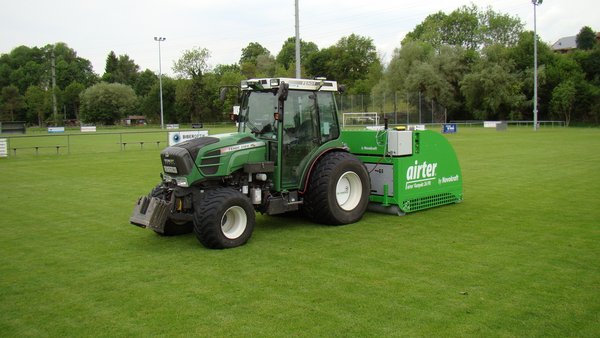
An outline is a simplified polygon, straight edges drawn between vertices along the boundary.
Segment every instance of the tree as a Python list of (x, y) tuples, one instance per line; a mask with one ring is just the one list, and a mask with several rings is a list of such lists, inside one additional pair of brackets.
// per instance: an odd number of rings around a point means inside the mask
[(44, 90), (37, 86), (30, 86), (27, 90), (24, 97), (27, 104), (28, 117), (28, 121), (37, 120), (37, 126), (42, 126), (47, 114), (51, 109), (51, 98), (50, 93)]
[[(517, 43), (505, 50), (509, 53), (503, 57), (513, 60), (516, 70), (524, 72), (528, 69), (533, 69), (534, 57), (534, 35), (532, 31), (520, 33)], [(542, 41), (540, 41), (538, 36), (537, 47), (537, 57), (539, 65), (551, 64), (554, 60), (556, 54), (551, 49), (547, 44)]]
[(65, 88), (63, 92), (63, 100), (66, 107), (69, 112), (69, 116), (79, 120), (80, 100), (80, 95), (85, 89), (84, 85), (75, 81), (74, 81)]
[(185, 51), (180, 59), (174, 62), (173, 70), (179, 77), (181, 83), (186, 83), (182, 86), (178, 84), (176, 94), (177, 101), (176, 103), (178, 112), (185, 110), (190, 122), (201, 120), (207, 117), (211, 93), (206, 91), (203, 76), (204, 73), (208, 71), (208, 60), (210, 53), (209, 49), (197, 47), (193, 49)]
[(209, 70), (208, 59), (210, 58), (211, 54), (209, 50), (205, 48), (198, 47), (184, 51), (183, 55), (178, 60), (174, 62), (172, 69), (177, 74), (179, 78), (189, 78), (193, 79), (202, 77), (202, 74)]
[(600, 85), (600, 48), (595, 48), (592, 50), (577, 50), (569, 54), (580, 66), (585, 75), (586, 80), (596, 85)]
[(133, 89), (129, 86), (123, 84), (102, 82), (87, 89), (81, 94), (81, 109), (80, 116), (82, 120), (87, 123), (98, 123), (111, 125), (128, 114), (132, 113), (136, 103), (137, 98)]
[[(183, 120), (179, 120), (176, 114), (175, 106), (176, 100), (176, 81), (163, 75), (162, 82), (162, 93), (164, 120), (167, 123), (177, 123), (185, 121)], [(140, 98), (141, 101), (140, 106), (140, 110), (143, 111), (148, 119), (158, 121), (160, 120), (160, 93), (159, 82), (157, 81), (153, 83), (146, 96)]]
[(472, 50), (457, 46), (444, 45), (436, 52), (430, 44), (422, 42), (411, 42), (396, 51), (385, 74), (384, 79), (390, 91), (388, 95), (394, 95), (395, 92), (404, 91), (411, 93), (421, 92), (430, 99), (434, 99), (448, 109), (450, 116), (461, 109), (464, 101), (460, 89), (460, 82), (469, 71), (474, 58)]
[(565, 125), (569, 126), (574, 108), (576, 96), (576, 90), (574, 82), (569, 80), (563, 82), (553, 90), (552, 94), (551, 107), (553, 112), (559, 115), (565, 119)]
[[(497, 51), (499, 59), (510, 60), (514, 67), (513, 72), (517, 74), (522, 85), (522, 91), (527, 100), (521, 109), (521, 114), (524, 118), (533, 119), (533, 115), (532, 108), (533, 104), (534, 72), (534, 35), (532, 31), (528, 31), (520, 34), (517, 43), (501, 50)], [(539, 117), (549, 113), (549, 108), (548, 104), (551, 97), (552, 90), (558, 83), (551, 80), (550, 71), (560, 54), (554, 53), (549, 46), (538, 38), (537, 44), (538, 74), (538, 107)]]
[(576, 37), (576, 44), (578, 49), (587, 50), (592, 50), (597, 43), (596, 38), (596, 34), (589, 26), (585, 26), (581, 28), (579, 33)]
[(44, 51), (36, 47), (31, 48), (26, 46), (20, 46), (15, 48), (8, 54), (3, 55), (0, 59), (0, 68), (2, 71), (2, 76), (0, 76), (0, 87), (6, 87), (12, 85), (16, 86), (20, 93), (24, 93), (30, 85), (41, 85), (49, 82), (48, 72), (49, 70), (49, 63), (46, 58)]
[(482, 35), (477, 7), (473, 3), (470, 7), (464, 6), (452, 12), (444, 18), (442, 29), (443, 38), (442, 39), (443, 44), (448, 44), (454, 46), (459, 46), (470, 49), (478, 49), (482, 44)]
[(97, 76), (93, 71), (90, 60), (78, 57), (76, 52), (64, 43), (59, 42), (55, 44), (49, 44), (41, 48), (35, 47), (20, 46), (15, 48), (8, 54), (4, 54), (0, 56), (0, 87), (4, 87), (10, 85), (14, 85), (18, 88), (20, 93), (24, 93), (29, 86), (38, 86), (45, 89), (51, 85), (51, 73), (52, 55), (54, 55), (54, 61), (56, 68), (56, 83), (58, 88), (64, 88), (74, 80), (87, 86), (94, 84), (97, 80)]
[(473, 70), (468, 74), (466, 74), (460, 84), (461, 91), (465, 98), (467, 108), (471, 110), (476, 118), (481, 119), (506, 119), (519, 118), (519, 113), (522, 106), (525, 102), (525, 97), (522, 92), (522, 83), (517, 73), (513, 71), (514, 67), (509, 60), (494, 60), (493, 55), (498, 53), (493, 47), (473, 66)]
[(1, 92), (0, 101), (2, 103), (1, 107), (4, 114), (4, 119), (8, 119), (11, 121), (15, 121), (15, 114), (27, 106), (24, 100), (17, 87), (13, 85), (8, 85), (10, 86), (3, 87)]
[(333, 46), (320, 50), (310, 55), (304, 64), (309, 77), (325, 77), (329, 78), (334, 79), (332, 75), (332, 64), (334, 57), (335, 48)]
[(192, 86), (192, 82), (187, 79), (178, 79), (176, 82), (176, 90), (175, 95), (176, 99), (175, 104), (175, 110), (178, 123), (179, 122), (192, 122), (195, 109), (194, 104), (196, 98), (193, 92)]
[(116, 55), (114, 51), (110, 51), (107, 57), (105, 67), (105, 74), (112, 74), (117, 72), (118, 68), (118, 62), (119, 64), (118, 58)]
[(592, 103), (590, 107), (590, 112), (589, 110), (591, 120), (597, 125), (600, 123), (600, 86), (594, 85), (590, 85), (590, 95)]
[(216, 66), (215, 66), (213, 70), (213, 71), (218, 77), (222, 77), (226, 74), (233, 73), (241, 74), (241, 69), (239, 65), (237, 64), (230, 64), (228, 65), (220, 64)]
[(448, 111), (449, 116), (453, 116), (456, 113), (462, 113), (464, 98), (460, 91), (460, 83), (465, 75), (469, 73), (476, 59), (474, 51), (458, 46), (443, 46), (438, 53), (434, 54), (430, 61), (433, 67), (443, 80), (439, 88), (433, 91), (437, 94), (434, 98), (444, 106)]
[[(47, 59), (45, 67), (49, 68), (50, 62), (52, 55), (54, 53), (56, 69), (56, 81), (57, 87), (63, 89), (71, 83), (75, 81), (83, 84), (86, 86), (90, 86), (97, 82), (97, 75), (93, 72), (93, 68), (90, 61), (86, 59), (77, 56), (77, 52), (66, 44), (59, 41), (58, 43), (47, 45), (43, 47), (46, 59)], [(49, 77), (50, 72), (47, 72)]]
[(261, 54), (256, 59), (256, 67), (255, 69), (256, 73), (251, 77), (271, 77), (275, 76), (276, 63), (275, 59), (272, 55), (268, 54)]
[(252, 42), (242, 49), (242, 54), (239, 63), (241, 72), (246, 78), (263, 77), (270, 77), (275, 75), (276, 66), (275, 59), (267, 49), (257, 42)]
[(485, 12), (481, 12), (478, 14), (479, 20), (479, 28), (482, 45), (487, 46), (497, 44), (504, 46), (513, 46), (519, 41), (520, 35), (523, 31), (524, 25), (519, 18), (493, 11), (489, 6)]
[(334, 78), (341, 82), (346, 83), (351, 87), (354, 82), (358, 80), (368, 78), (371, 66), (375, 63), (380, 63), (373, 40), (370, 38), (360, 36), (352, 33), (350, 36), (342, 38), (336, 43), (334, 51), (333, 69), (335, 76)]
[(139, 67), (127, 54), (116, 56), (112, 50), (108, 56), (106, 62), (105, 72), (101, 79), (104, 81), (110, 83), (117, 83), (126, 84), (130, 86), (135, 86), (139, 73)]
[(414, 63), (419, 62), (426, 62), (434, 52), (433, 46), (429, 43), (418, 41), (410, 42), (403, 44), (401, 49), (397, 49), (388, 67), (388, 80), (391, 86), (391, 89), (395, 91), (404, 90), (404, 81), (407, 75), (410, 71)]
[(257, 42), (251, 42), (246, 47), (242, 49), (241, 57), (239, 62), (241, 66), (242, 65), (247, 62), (256, 63), (258, 56), (263, 55), (271, 55), (270, 51)]
[(136, 64), (134, 60), (130, 58), (127, 54), (119, 55), (119, 59), (118, 68), (115, 80), (120, 83), (126, 84), (130, 86), (134, 86), (139, 75), (139, 71), (140, 67)]
[(408, 32), (400, 44), (403, 46), (412, 42), (423, 42), (435, 47), (438, 47), (445, 43), (443, 32), (447, 15), (441, 11), (429, 15), (410, 32)]
[(469, 6), (463, 6), (447, 14), (440, 12), (430, 15), (412, 31), (408, 33), (402, 42), (402, 45), (412, 41), (421, 41), (426, 42), (437, 48), (446, 45), (459, 46), (470, 49), (479, 49), (487, 45), (500, 44), (507, 46), (515, 44), (523, 28), (522, 22), (516, 17), (494, 12), (491, 8), (487, 8), (483, 13), (475, 4)]
[[(380, 76), (381, 67), (377, 65), (381, 63), (379, 59), (372, 39), (354, 34), (340, 39), (335, 45), (321, 50), (312, 54), (307, 63), (307, 74), (314, 76), (323, 76), (335, 80), (347, 86), (350, 93), (356, 93), (354, 86), (357, 81)], [(360, 89), (361, 93), (370, 93), (370, 88), (364, 92), (365, 88), (361, 84)], [(370, 74), (375, 71), (380, 74)], [(373, 86), (376, 82), (371, 81)]]
[[(286, 69), (295, 68), (296, 57), (295, 56), (295, 37), (289, 37), (284, 43), (279, 53), (277, 54), (276, 59), (277, 63), (281, 65)], [(311, 42), (305, 42), (304, 40), (300, 40), (300, 57), (302, 62), (306, 62), (310, 57), (314, 53), (318, 52), (318, 47), (315, 43)]]
[[(241, 81), (245, 79), (241, 72), (240, 66), (236, 64), (229, 65), (217, 65), (213, 72), (216, 78), (216, 81), (218, 85), (217, 89), (223, 86), (239, 86)], [(226, 99), (224, 103), (218, 102), (216, 105), (220, 112), (225, 112), (227, 109), (229, 113), (234, 104), (238, 103), (237, 100), (236, 91), (229, 91), (230, 94), (227, 95)], [(213, 100), (217, 100), (216, 95)]]
[(146, 96), (154, 85), (158, 83), (158, 77), (155, 73), (148, 69), (147, 68), (144, 72), (140, 73), (133, 87), (135, 91), (137, 96)]

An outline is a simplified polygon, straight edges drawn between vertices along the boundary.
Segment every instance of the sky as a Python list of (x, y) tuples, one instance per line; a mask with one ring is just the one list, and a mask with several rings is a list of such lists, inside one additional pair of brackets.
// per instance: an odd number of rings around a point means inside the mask
[[(209, 65), (238, 63), (243, 48), (251, 42), (258, 42), (276, 56), (287, 37), (295, 36), (295, 0), (199, 0), (195, 1), (121, 0), (84, 1), (78, 0), (21, 0), (3, 2), (0, 6), (0, 54), (8, 53), (17, 46), (41, 47), (58, 42), (65, 42), (82, 57), (90, 60), (96, 73), (102, 76), (107, 55), (112, 51), (119, 55), (126, 54), (140, 66), (141, 70), (148, 69), (158, 73), (159, 65), (158, 44), (153, 37), (166, 37), (161, 44), (162, 74), (173, 75), (172, 64), (187, 50), (198, 47), (207, 48), (211, 54)], [(343, 37), (353, 33), (371, 38), (384, 62), (388, 62), (402, 39), (429, 15), (441, 11), (448, 13), (464, 5), (476, 4), (482, 10), (490, 6), (494, 11), (520, 18), (527, 30), (533, 31), (534, 12), (531, 0), (479, 1), (457, 0), (434, 1), (412, 0), (344, 0), (299, 0), (300, 35), (303, 40), (316, 43), (319, 48), (327, 48)], [(561, 37), (576, 35), (583, 26), (589, 26), (596, 31), (600, 30), (600, 0), (547, 0), (537, 7), (537, 31), (542, 41), (552, 44)]]

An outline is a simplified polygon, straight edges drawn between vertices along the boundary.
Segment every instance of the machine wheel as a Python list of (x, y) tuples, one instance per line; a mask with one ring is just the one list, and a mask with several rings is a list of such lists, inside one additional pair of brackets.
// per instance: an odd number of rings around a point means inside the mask
[(315, 222), (333, 225), (339, 225), (353, 223), (361, 219), (367, 208), (370, 189), (370, 179), (365, 166), (353, 154), (342, 152), (334, 152), (325, 155), (317, 164), (310, 176), (307, 192), (305, 193), (304, 210), (307, 216)]
[(191, 233), (193, 229), (193, 222), (176, 222), (170, 219), (167, 219), (165, 225), (163, 234), (155, 230), (158, 235), (163, 236), (173, 236)]
[(240, 246), (246, 243), (251, 236), (255, 222), (255, 212), (248, 198), (238, 191), (232, 188), (220, 188), (206, 192), (205, 196), (199, 201), (195, 208), (194, 217), (194, 232), (198, 240), (207, 248), (217, 249), (230, 248)]

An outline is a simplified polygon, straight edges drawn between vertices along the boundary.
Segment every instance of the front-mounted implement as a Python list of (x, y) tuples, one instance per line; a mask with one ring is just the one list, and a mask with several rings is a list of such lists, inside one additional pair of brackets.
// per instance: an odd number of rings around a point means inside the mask
[(440, 134), (430, 131), (407, 131), (387, 130), (341, 131), (334, 94), (339, 90), (336, 81), (279, 78), (243, 80), (239, 97), (240, 104), (239, 115), (231, 115), (238, 124), (238, 132), (210, 136), (186, 141), (164, 149), (160, 154), (163, 170), (161, 182), (147, 195), (139, 198), (130, 220), (132, 224), (149, 228), (162, 235), (172, 235), (193, 231), (200, 242), (208, 248), (229, 248), (245, 244), (253, 233), (256, 211), (270, 215), (299, 211), (315, 222), (333, 225), (349, 224), (359, 221), (369, 206), (370, 210), (399, 214), (462, 201), (462, 176), (456, 155), (447, 140)]

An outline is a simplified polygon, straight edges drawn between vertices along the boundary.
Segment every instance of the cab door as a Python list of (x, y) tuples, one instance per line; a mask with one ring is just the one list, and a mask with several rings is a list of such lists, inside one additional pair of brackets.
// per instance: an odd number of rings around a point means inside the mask
[(284, 105), (282, 139), (281, 145), (282, 149), (282, 182), (281, 187), (285, 189), (296, 189), (302, 180), (301, 176), (309, 161), (320, 146), (329, 140), (337, 139), (339, 135), (334, 98), (332, 92), (290, 91)]
[(320, 144), (319, 140), (318, 121), (318, 109), (316, 103), (316, 97), (314, 92), (306, 91), (290, 91), (284, 105), (282, 137), (281, 143), (282, 151), (282, 158), (281, 162), (282, 166), (282, 188), (287, 189), (296, 189), (299, 183), (306, 161), (310, 158), (310, 154), (316, 150)]

